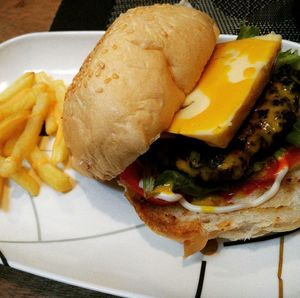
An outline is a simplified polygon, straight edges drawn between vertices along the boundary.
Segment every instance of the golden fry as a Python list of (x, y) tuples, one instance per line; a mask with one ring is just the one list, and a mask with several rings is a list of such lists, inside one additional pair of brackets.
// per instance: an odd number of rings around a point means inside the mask
[(29, 161), (41, 179), (43, 181), (54, 189), (61, 192), (65, 192), (70, 191), (73, 187), (72, 179), (65, 173), (61, 170), (50, 163), (47, 155), (43, 152), (39, 150), (37, 146), (30, 155)]
[(47, 135), (51, 135), (55, 134), (58, 128), (58, 125), (57, 120), (55, 116), (55, 108), (57, 105), (57, 103), (55, 103), (51, 106), (46, 119), (45, 126), (46, 131)]
[(50, 100), (47, 93), (42, 93), (38, 95), (37, 101), (33, 109), (29, 119), (26, 125), (24, 130), (20, 136), (14, 147), (12, 154), (12, 158), (17, 159), (23, 160), (21, 159), (26, 158), (36, 145), (37, 143), (42, 126), (47, 114), (48, 108), (50, 104)]
[[(46, 122), (46, 131), (48, 135), (53, 135), (56, 131), (57, 133), (58, 126), (61, 118), (63, 106), (64, 99), (66, 91), (66, 88), (63, 81), (59, 80), (54, 81), (48, 78), (48, 83), (50, 87), (51, 91), (51, 94), (53, 91), (53, 97), (51, 96), (53, 100), (53, 105), (50, 110), (47, 117)], [(47, 81), (47, 77), (45, 77), (42, 81), (46, 82)]]
[(11, 177), (11, 178), (23, 188), (29, 192), (32, 196), (36, 196), (38, 195), (40, 190), (40, 186), (39, 184), (34, 177), (30, 174), (28, 170), (27, 171), (24, 167), (20, 167), (17, 172), (14, 173)]
[(65, 102), (64, 101), (66, 90), (67, 89), (65, 84), (63, 80), (54, 80), (53, 84), (55, 91), (57, 100), (61, 102)]
[(53, 82), (53, 79), (46, 74), (45, 72), (41, 71), (42, 72), (35, 73), (35, 79), (36, 83), (42, 83), (46, 84), (50, 86), (52, 86)]
[(2, 193), (0, 195), (0, 210), (1, 208), (4, 212), (8, 212), (9, 210), (9, 183), (8, 179), (5, 178), (0, 178), (1, 179), (2, 179)]
[(18, 170), (19, 167), (21, 163), (21, 160), (18, 160), (11, 157), (4, 158), (3, 156), (0, 156), (0, 177), (9, 177)]
[[(61, 120), (66, 87), (63, 81), (59, 80), (54, 80), (44, 72), (35, 73), (31, 72), (23, 75), (19, 78), (10, 86), (0, 94), (0, 194), (0, 208), (8, 209), (8, 186), (9, 178), (13, 180), (26, 190), (33, 196), (37, 196), (40, 191), (41, 180), (56, 190), (62, 192), (66, 192), (72, 189), (74, 184), (73, 180), (65, 173), (53, 164), (61, 163), (68, 158), (68, 151), (64, 141)], [(56, 133), (56, 137), (53, 148), (52, 159), (52, 163), (47, 155), (38, 148), (39, 135), (44, 121), (46, 128), (47, 135), (52, 135)], [(22, 162), (26, 157), (33, 168), (28, 169), (22, 166)]]
[(57, 104), (55, 92), (55, 90), (52, 83), (49, 86), (48, 93), (50, 97), (51, 101), (51, 106), (49, 109), (49, 110), (45, 123), (45, 127), (47, 135), (52, 135), (56, 133), (58, 127), (58, 123), (55, 117), (55, 107)]
[(29, 72), (24, 74), (20, 77), (0, 94), (0, 103), (5, 101), (7, 100), (22, 90), (30, 87), (34, 84), (35, 79), (35, 75), (33, 72)]
[(10, 136), (14, 134), (16, 130), (22, 129), (25, 125), (25, 122), (28, 118), (30, 114), (29, 111), (24, 110), (26, 111), (20, 111), (16, 113), (9, 116), (0, 122), (0, 144), (7, 140)]
[(53, 148), (51, 159), (52, 163), (56, 165), (57, 164), (65, 161), (68, 157), (68, 150), (65, 143), (63, 133), (62, 126), (61, 122), (58, 128)]
[(45, 151), (50, 150), (51, 148), (51, 142), (52, 138), (48, 136), (43, 136), (39, 138), (41, 139), (40, 140), (38, 146), (40, 150)]
[(1, 208), (3, 196), (4, 196), (4, 188), (5, 178), (0, 177), (0, 208)]
[(21, 110), (29, 110), (33, 107), (36, 102), (36, 101), (38, 94), (39, 94), (47, 89), (47, 85), (40, 83), (35, 85), (34, 84), (33, 88), (26, 88), (21, 91), (11, 98), (3, 103), (1, 104), (0, 102), (0, 116), (3, 118), (8, 116)]
[(17, 131), (19, 132), (14, 133), (5, 143), (2, 150), (2, 154), (6, 157), (10, 156), (12, 154), (13, 150), (13, 149), (15, 145), (18, 140), (19, 136), (20, 138), (21, 131)]
[(73, 189), (73, 184), (71, 178), (65, 173), (56, 167), (51, 164), (47, 163), (46, 163), (37, 168), (36, 170), (39, 176), (44, 182), (57, 191), (62, 192), (67, 192)]
[(55, 113), (58, 124), (60, 122), (63, 109), (63, 105), (66, 92), (66, 87), (63, 81), (59, 80), (55, 80), (57, 81), (54, 81), (54, 86), (56, 97), (57, 104), (55, 107)]

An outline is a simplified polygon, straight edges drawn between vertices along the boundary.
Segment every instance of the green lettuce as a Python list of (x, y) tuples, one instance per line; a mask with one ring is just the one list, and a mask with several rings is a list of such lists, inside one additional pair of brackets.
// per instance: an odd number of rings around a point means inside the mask
[(216, 187), (212, 188), (205, 186), (207, 187), (202, 187), (198, 185), (194, 178), (187, 175), (174, 170), (164, 170), (156, 179), (155, 184), (157, 185), (161, 185), (168, 184), (172, 185), (172, 191), (178, 193), (182, 193), (195, 198), (203, 198), (206, 196), (210, 193), (215, 191), (220, 190), (220, 187)]
[(260, 32), (258, 27), (250, 25), (245, 25), (247, 24), (243, 23), (240, 26), (240, 30), (237, 38), (238, 40), (241, 39), (254, 37), (260, 35)]
[(286, 138), (287, 142), (288, 142), (293, 145), (299, 148), (300, 148), (300, 120), (299, 118), (293, 126), (293, 128), (289, 133)]
[(276, 68), (278, 68), (283, 65), (287, 65), (286, 64), (290, 65), (295, 69), (300, 70), (300, 55), (299, 55), (297, 50), (290, 49), (284, 52), (280, 52), (277, 59), (276, 64)]

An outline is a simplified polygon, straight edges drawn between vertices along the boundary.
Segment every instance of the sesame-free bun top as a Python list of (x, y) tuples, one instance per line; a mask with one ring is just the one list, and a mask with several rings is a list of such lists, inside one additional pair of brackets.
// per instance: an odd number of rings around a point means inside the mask
[(190, 8), (172, 5), (153, 5), (129, 10), (119, 16), (86, 59), (79, 72), (75, 77), (67, 92), (64, 106), (63, 121), (64, 135), (67, 146), (71, 152), (73, 165), (77, 169), (82, 173), (98, 179), (107, 180), (114, 178), (142, 154), (147, 151), (149, 147), (171, 123), (174, 114), (181, 106), (186, 96), (193, 88), (199, 79), (203, 69), (214, 49), (219, 31), (213, 20), (203, 12)]

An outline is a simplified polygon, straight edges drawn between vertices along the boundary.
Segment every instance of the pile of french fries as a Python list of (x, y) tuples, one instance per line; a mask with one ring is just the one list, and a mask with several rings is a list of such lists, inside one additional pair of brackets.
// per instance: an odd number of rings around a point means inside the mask
[[(43, 72), (36, 73), (32, 72), (27, 72), (20, 77), (0, 94), (0, 203), (4, 195), (5, 189), (10, 179), (15, 181), (33, 196), (38, 196), (42, 182), (47, 184), (54, 189), (60, 192), (66, 192), (71, 190), (74, 185), (74, 181), (62, 169), (61, 165), (67, 162), (68, 156), (68, 151), (65, 145), (63, 135), (61, 118), (66, 87), (63, 81), (59, 80), (54, 80)], [(42, 138), (40, 134), (44, 126), (47, 135), (55, 138), (53, 145), (51, 156), (45, 152), (40, 148)]]

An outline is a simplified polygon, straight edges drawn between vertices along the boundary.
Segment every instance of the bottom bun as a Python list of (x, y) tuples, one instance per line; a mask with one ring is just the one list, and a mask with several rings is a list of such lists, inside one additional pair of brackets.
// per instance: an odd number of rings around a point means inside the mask
[[(245, 209), (228, 213), (218, 214), (201, 214), (192, 212), (177, 204), (165, 206), (161, 206), (151, 203), (132, 191), (129, 187), (125, 186), (125, 195), (134, 207), (141, 220), (151, 229), (156, 233), (184, 244), (184, 256), (187, 257), (204, 248), (208, 240), (215, 238), (225, 238), (233, 241), (238, 240), (244, 240), (261, 236), (275, 232), (281, 232), (293, 230), (300, 227), (300, 190), (299, 186), (300, 178), (300, 168), (289, 173), (282, 182), (280, 190), (273, 198), (258, 207)], [(251, 196), (255, 197), (257, 194), (253, 193)]]

